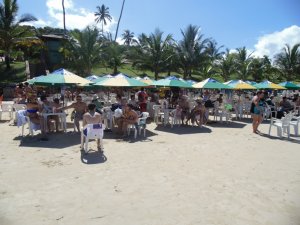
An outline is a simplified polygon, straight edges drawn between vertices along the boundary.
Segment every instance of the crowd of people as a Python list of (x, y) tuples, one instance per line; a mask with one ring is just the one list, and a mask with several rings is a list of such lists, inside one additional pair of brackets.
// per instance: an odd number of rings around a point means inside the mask
[[(242, 107), (246, 102), (251, 104), (249, 110), (252, 115), (253, 121), (253, 133), (259, 133), (258, 128), (262, 120), (266, 107), (272, 108), (272, 110), (277, 112), (277, 117), (280, 118), (287, 112), (297, 109), (299, 113), (300, 101), (300, 97), (298, 91), (278, 93), (276, 90), (271, 92), (266, 91), (250, 92), (240, 91), (232, 92), (208, 91), (206, 90), (202, 92), (186, 91), (176, 88), (158, 90), (141, 88), (139, 91), (130, 90), (126, 95), (121, 91), (117, 92), (115, 100), (109, 107), (114, 114), (115, 130), (118, 135), (125, 136), (126, 134), (128, 125), (135, 125), (141, 113), (153, 110), (152, 105), (161, 105), (161, 110), (168, 109), (169, 115), (173, 117), (183, 125), (187, 125), (190, 122), (201, 127), (208, 122), (210, 112), (214, 112), (216, 108), (224, 107), (230, 105), (225, 109), (235, 111), (237, 118)], [(91, 101), (85, 102), (82, 96), (84, 95), (81, 90), (77, 90), (72, 93), (69, 89), (64, 89), (59, 98), (49, 99), (48, 94), (44, 89), (38, 89), (25, 82), (18, 85), (15, 89), (15, 103), (26, 105), (27, 115), (33, 123), (40, 126), (42, 133), (42, 139), (47, 141), (46, 132), (59, 132), (60, 122), (58, 115), (47, 116), (46, 127), (44, 119), (41, 115), (44, 113), (61, 113), (69, 109), (73, 109), (71, 116), (77, 132), (80, 132), (80, 121), (83, 121), (83, 125), (96, 122), (103, 123), (103, 117), (104, 103), (95, 92)], [(61, 100), (71, 103), (63, 105)]]

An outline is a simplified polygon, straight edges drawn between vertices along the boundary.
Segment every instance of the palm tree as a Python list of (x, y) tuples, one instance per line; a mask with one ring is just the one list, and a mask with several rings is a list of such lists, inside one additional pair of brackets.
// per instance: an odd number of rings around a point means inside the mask
[(105, 63), (108, 68), (112, 68), (113, 70), (113, 74), (117, 74), (118, 72), (118, 68), (122, 66), (125, 62), (125, 55), (123, 54), (124, 50), (118, 43), (114, 42), (109, 42), (105, 48), (105, 52), (103, 56), (104, 60), (105, 58)]
[(87, 27), (82, 31), (78, 30), (74, 30), (70, 32), (71, 38), (69, 44), (64, 52), (67, 54), (67, 58), (69, 63), (69, 66), (75, 69), (79, 73), (85, 75), (90, 75), (92, 70), (95, 66), (100, 64), (102, 57), (103, 50), (103, 46), (99, 39), (99, 30), (96, 28)]
[(229, 80), (231, 75), (234, 73), (235, 69), (234, 55), (228, 51), (230, 50), (228, 49), (226, 49), (226, 51), (220, 60), (216, 62), (216, 66), (218, 70), (218, 72), (225, 82)]
[(139, 68), (144, 70), (148, 69), (154, 72), (155, 78), (157, 81), (159, 73), (165, 70), (165, 64), (171, 57), (169, 49), (169, 45), (171, 45), (173, 40), (171, 35), (169, 34), (163, 39), (163, 32), (157, 29), (148, 36), (145, 34), (141, 34), (138, 38), (138, 46), (134, 46), (135, 53), (132, 57), (133, 61), (133, 65)]
[(181, 30), (182, 36), (183, 34), (183, 39), (179, 42), (177, 48), (177, 52), (179, 60), (179, 64), (180, 66), (183, 70), (185, 80), (187, 77), (191, 77), (192, 70), (197, 68), (201, 61), (203, 61), (205, 56), (204, 52), (205, 48), (205, 44), (207, 43), (208, 39), (203, 39), (203, 34), (200, 34), (200, 28), (196, 26), (191, 25), (187, 25), (189, 26), (183, 31)]
[(107, 25), (107, 20), (110, 21), (112, 20), (112, 18), (109, 13), (109, 7), (106, 7), (103, 3), (100, 8), (100, 6), (95, 7), (97, 8), (97, 12), (94, 13), (94, 14), (96, 17), (95, 22), (96, 20), (96, 24), (97, 23), (101, 22), (102, 24), (102, 35), (104, 31), (104, 25)]
[(300, 69), (300, 43), (298, 43), (291, 47), (290, 47), (287, 43), (283, 49), (283, 51), (275, 56), (275, 64), (279, 69), (284, 77), (289, 81), (290, 81), (294, 78), (300, 79), (300, 73), (299, 75)]
[(124, 33), (122, 35), (122, 40), (124, 40), (124, 44), (128, 46), (130, 46), (130, 45), (132, 42), (134, 37), (134, 33), (129, 30), (124, 30)]
[(14, 44), (14, 40), (17, 38), (21, 38), (30, 35), (32, 31), (32, 27), (27, 26), (21, 27), (20, 25), (25, 22), (36, 21), (36, 18), (29, 14), (24, 14), (17, 21), (17, 15), (19, 8), (16, 0), (3, 0), (3, 2), (0, 6), (0, 43), (1, 47), (4, 51), (5, 56), (6, 68), (10, 70), (10, 56), (12, 48)]
[(248, 56), (247, 50), (244, 46), (243, 48), (237, 48), (237, 53), (234, 54), (235, 56), (236, 71), (239, 77), (239, 79), (246, 80), (249, 74), (250, 65), (252, 62), (252, 54), (251, 52)]
[(115, 37), (114, 41), (116, 42), (117, 37), (118, 33), (119, 26), (121, 19), (124, 7), (125, 1), (126, 0), (123, 0), (122, 6), (120, 14), (117, 25)]

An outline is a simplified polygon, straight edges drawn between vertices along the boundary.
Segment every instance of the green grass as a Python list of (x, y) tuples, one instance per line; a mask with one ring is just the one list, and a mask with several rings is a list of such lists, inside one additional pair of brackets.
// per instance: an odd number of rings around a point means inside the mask
[(5, 83), (15, 82), (16, 83), (23, 81), (26, 79), (25, 74), (25, 63), (23, 62), (12, 62), (11, 64), (11, 68), (10, 70), (6, 70), (6, 66), (4, 62), (1, 62), (0, 65), (0, 82)]

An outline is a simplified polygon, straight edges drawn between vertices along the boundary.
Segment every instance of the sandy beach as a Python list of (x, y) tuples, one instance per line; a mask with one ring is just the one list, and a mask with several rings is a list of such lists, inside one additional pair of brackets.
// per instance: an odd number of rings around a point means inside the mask
[[(50, 134), (48, 142), (39, 142), (36, 137), (20, 137), (21, 129), (10, 125), (8, 121), (1, 121), (0, 127), (1, 133), (0, 194), (0, 225), (9, 225), (98, 224), (113, 225), (193, 225), (197, 224), (234, 225), (300, 225), (300, 138), (294, 137), (290, 140), (277, 138), (275, 128), (273, 128), (271, 138), (267, 135), (269, 123), (262, 124), (260, 128), (262, 135), (251, 134), (250, 118), (242, 121), (233, 121), (228, 124), (214, 123), (202, 128), (196, 127), (169, 127), (157, 126), (153, 123), (147, 126), (147, 139), (138, 138), (135, 142), (132, 136), (124, 140), (116, 139), (112, 133), (105, 133), (104, 146), (104, 156), (97, 152), (92, 152), (85, 156), (81, 154), (79, 146), (80, 136), (72, 133), (72, 128), (68, 133)], [(93, 141), (89, 146), (94, 150), (97, 145)]]

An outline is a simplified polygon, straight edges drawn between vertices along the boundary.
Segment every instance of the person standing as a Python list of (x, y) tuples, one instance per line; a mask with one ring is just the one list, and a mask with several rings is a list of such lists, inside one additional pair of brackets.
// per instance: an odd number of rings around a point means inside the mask
[(142, 112), (146, 112), (147, 110), (147, 101), (148, 97), (147, 93), (146, 93), (144, 88), (140, 88), (142, 89), (137, 93), (139, 105), (140, 107), (140, 111)]
[(263, 117), (263, 113), (264, 107), (263, 109), (264, 104), (263, 100), (264, 96), (264, 94), (262, 91), (258, 91), (256, 95), (257, 96), (254, 96), (252, 100), (250, 112), (252, 113), (252, 118), (253, 120), (252, 125), (253, 129), (253, 133), (259, 133), (258, 128), (258, 127), (262, 121)]
[(65, 110), (70, 108), (74, 108), (75, 112), (74, 117), (74, 123), (78, 131), (79, 132), (80, 132), (79, 121), (82, 120), (83, 120), (83, 116), (86, 111), (87, 106), (85, 102), (82, 101), (82, 97), (79, 95), (77, 96), (76, 97), (76, 102), (75, 102), (68, 106), (60, 108), (57, 109), (60, 110)]

